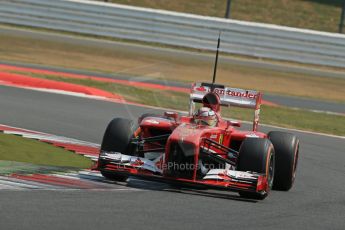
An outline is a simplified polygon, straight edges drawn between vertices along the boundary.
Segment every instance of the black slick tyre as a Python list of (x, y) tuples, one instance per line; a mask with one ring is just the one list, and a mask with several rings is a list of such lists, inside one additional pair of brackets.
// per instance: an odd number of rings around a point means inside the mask
[(272, 143), (274, 147), (276, 155), (276, 160), (275, 177), (273, 187), (273, 189), (283, 191), (287, 191), (291, 189), (293, 185), (295, 180), (299, 151), (299, 142), (298, 138), (294, 135), (289, 133), (277, 131), (273, 131), (268, 133), (268, 137)]
[[(272, 144), (269, 139), (255, 138), (246, 138), (243, 142), (240, 148), (239, 153), (238, 165), (237, 169), (240, 171), (248, 171), (260, 173), (265, 174), (268, 180), (269, 191), (273, 185), (274, 176), (275, 160), (275, 154), (274, 149)], [(268, 191), (264, 191), (260, 193), (252, 192), (241, 191), (239, 193), (241, 197), (253, 199), (258, 199), (262, 200), (268, 195)]]
[[(112, 152), (119, 152), (127, 155), (131, 155), (130, 142), (132, 138), (135, 131), (136, 131), (138, 126), (131, 120), (122, 118), (114, 118), (108, 125), (104, 134), (101, 146), (101, 151)], [(108, 179), (120, 181), (124, 181), (128, 178), (115, 172), (109, 172), (101, 169), (100, 171), (103, 176)], [(102, 163), (100, 160), (99, 162), (101, 165)]]

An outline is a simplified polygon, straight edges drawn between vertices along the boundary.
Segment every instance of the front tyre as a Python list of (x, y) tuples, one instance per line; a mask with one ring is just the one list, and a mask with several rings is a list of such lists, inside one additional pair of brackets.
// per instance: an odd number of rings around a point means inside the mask
[(249, 192), (239, 192), (240, 196), (245, 198), (258, 199), (262, 200), (267, 197), (269, 190), (272, 188), (275, 175), (275, 152), (272, 144), (269, 139), (253, 138), (248, 138), (243, 141), (239, 151), (238, 166), (238, 171), (248, 171), (260, 173), (266, 175), (268, 184), (268, 189), (259, 193)]
[(290, 190), (295, 180), (299, 151), (299, 142), (298, 138), (294, 135), (289, 133), (277, 131), (272, 131), (268, 133), (268, 137), (271, 141), (274, 147), (276, 154), (276, 162), (275, 177), (273, 187), (273, 189), (277, 190), (286, 191)]
[[(104, 134), (101, 146), (101, 151), (112, 152), (119, 152), (128, 155), (132, 155), (130, 145), (131, 140), (138, 126), (131, 120), (122, 118), (114, 118), (108, 125)], [(108, 179), (119, 181), (124, 181), (128, 178), (115, 172), (110, 172), (100, 169), (101, 174)], [(99, 163), (102, 167), (103, 162), (99, 158)]]

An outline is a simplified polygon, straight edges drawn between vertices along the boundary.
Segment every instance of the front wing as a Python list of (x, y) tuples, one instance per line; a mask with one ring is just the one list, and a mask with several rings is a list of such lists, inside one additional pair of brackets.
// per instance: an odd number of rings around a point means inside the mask
[(189, 179), (168, 176), (164, 175), (164, 167), (158, 162), (163, 162), (163, 159), (159, 159), (151, 160), (139, 157), (126, 155), (115, 152), (101, 152), (96, 168), (98, 170), (129, 176), (132, 176), (142, 178), (149, 180), (159, 181), (167, 183), (177, 183), (181, 184), (202, 186), (208, 188), (220, 189), (234, 191), (243, 191), (263, 194), (264, 193), (268, 193), (269, 188), (265, 174), (260, 174), (253, 172), (246, 172), (227, 169), (210, 169), (205, 176), (200, 179), (193, 180)]

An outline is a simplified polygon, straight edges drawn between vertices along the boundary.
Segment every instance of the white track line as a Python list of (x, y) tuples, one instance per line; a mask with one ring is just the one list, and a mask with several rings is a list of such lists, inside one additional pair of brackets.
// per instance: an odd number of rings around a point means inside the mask
[(20, 189), (45, 189), (43, 188), (50, 189), (56, 189), (57, 187), (58, 186), (45, 185), (47, 184), (37, 182), (29, 181), (21, 179), (18, 179), (10, 177), (0, 176), (0, 184), (6, 185), (13, 186)]
[(36, 139), (50, 141), (62, 142), (63, 143), (70, 144), (83, 145), (89, 147), (94, 147), (98, 148), (100, 146), (99, 145), (94, 143), (82, 141), (75, 139), (59, 136), (48, 134), (42, 133), (38, 134), (34, 134), (20, 131), (4, 131), (5, 134), (10, 134), (23, 136), (23, 137), (31, 139)]

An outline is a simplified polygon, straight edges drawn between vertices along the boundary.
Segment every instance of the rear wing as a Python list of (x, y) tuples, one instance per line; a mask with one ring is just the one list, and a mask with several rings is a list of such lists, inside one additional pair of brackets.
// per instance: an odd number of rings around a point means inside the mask
[(194, 83), (191, 88), (190, 99), (189, 115), (194, 115), (195, 103), (201, 103), (204, 96), (208, 93), (213, 92), (219, 95), (220, 101), (221, 106), (232, 106), (244, 108), (255, 109), (254, 117), (253, 126), (253, 131), (256, 131), (258, 127), (260, 110), (261, 103), (262, 97), (262, 93), (252, 90), (246, 90), (237, 88), (225, 87), (224, 85), (216, 84), (213, 85), (209, 83)]

